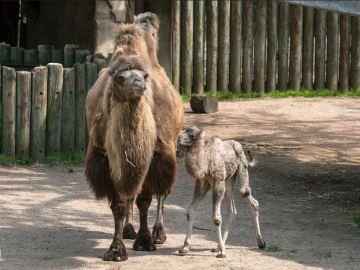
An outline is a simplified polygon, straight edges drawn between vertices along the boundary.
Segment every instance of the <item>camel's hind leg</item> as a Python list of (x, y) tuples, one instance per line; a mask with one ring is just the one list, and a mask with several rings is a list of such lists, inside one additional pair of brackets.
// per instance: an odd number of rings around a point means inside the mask
[(226, 190), (225, 181), (217, 181), (214, 183), (213, 196), (213, 221), (216, 228), (218, 240), (218, 253), (217, 258), (224, 258), (225, 256), (225, 245), (222, 236), (221, 227), (222, 223), (221, 210), (221, 203), (224, 197), (225, 192)]
[(149, 192), (144, 189), (143, 189), (136, 199), (136, 203), (139, 210), (140, 222), (140, 227), (135, 241), (133, 245), (134, 250), (141, 251), (155, 251), (156, 247), (153, 242), (152, 236), (148, 228), (147, 218), (148, 214), (148, 210), (152, 200), (152, 196)]
[(152, 237), (153, 237), (155, 245), (156, 244), (163, 244), (166, 240), (166, 236), (164, 226), (164, 202), (167, 196), (168, 195), (157, 195), (157, 216), (156, 221), (153, 227)]
[(112, 201), (110, 205), (114, 218), (115, 224), (115, 230), (112, 244), (111, 244), (109, 249), (103, 256), (103, 260), (108, 261), (124, 261), (128, 259), (127, 250), (126, 252), (125, 246), (122, 240), (123, 222), (125, 215), (127, 210), (125, 201), (124, 201), (118, 197)]
[(180, 254), (184, 254), (190, 251), (191, 245), (191, 240), (193, 224), (195, 216), (195, 212), (199, 204), (203, 199), (208, 191), (210, 187), (208, 183), (203, 183), (199, 180), (197, 180), (193, 194), (193, 198), (191, 204), (187, 213), (188, 226), (187, 227), (187, 234), (183, 246), (179, 251)]
[(127, 200), (127, 209), (128, 211), (125, 220), (123, 232), (123, 239), (136, 239), (137, 234), (133, 226), (133, 206), (135, 198), (132, 198)]

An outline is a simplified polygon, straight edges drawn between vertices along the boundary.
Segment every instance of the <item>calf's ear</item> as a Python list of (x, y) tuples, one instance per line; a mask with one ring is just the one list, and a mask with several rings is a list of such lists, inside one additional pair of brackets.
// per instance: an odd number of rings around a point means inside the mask
[(139, 14), (134, 18), (134, 23), (135, 23), (144, 28), (147, 29), (151, 26), (152, 27), (157, 31), (158, 31), (160, 24), (160, 22), (158, 16), (155, 14), (150, 12), (147, 12)]

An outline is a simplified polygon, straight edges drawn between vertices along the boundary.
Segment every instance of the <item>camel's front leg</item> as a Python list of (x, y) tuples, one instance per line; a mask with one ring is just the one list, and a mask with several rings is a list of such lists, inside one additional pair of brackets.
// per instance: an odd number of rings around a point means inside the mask
[(155, 244), (162, 244), (166, 241), (166, 237), (164, 225), (164, 202), (167, 196), (168, 195), (157, 195), (157, 216), (156, 221), (153, 228), (152, 236)]
[(191, 240), (193, 224), (195, 216), (195, 212), (199, 204), (203, 199), (208, 191), (210, 187), (208, 183), (203, 183), (199, 180), (197, 180), (193, 194), (193, 198), (191, 204), (187, 213), (188, 226), (187, 227), (187, 234), (184, 243), (183, 247), (179, 251), (180, 254), (184, 254), (190, 251), (191, 244)]
[(152, 195), (144, 190), (142, 190), (142, 191), (138, 196), (136, 199), (136, 203), (139, 210), (140, 222), (140, 227), (135, 241), (133, 245), (134, 250), (141, 251), (155, 251), (156, 247), (154, 243), (153, 242), (152, 236), (148, 228), (147, 218), (148, 212), (152, 199)]
[(127, 250), (126, 252), (125, 246), (122, 240), (123, 222), (127, 210), (125, 201), (124, 201), (118, 197), (110, 203), (110, 207), (112, 211), (115, 223), (115, 230), (112, 244), (110, 246), (109, 250), (103, 255), (103, 260), (108, 261), (124, 261), (128, 259)]
[(123, 239), (136, 239), (137, 234), (133, 226), (133, 206), (135, 198), (132, 198), (127, 200), (127, 214), (125, 220), (123, 232)]
[(222, 236), (221, 227), (222, 223), (221, 210), (221, 202), (223, 199), (226, 189), (225, 185), (225, 181), (216, 181), (214, 185), (213, 196), (213, 221), (216, 228), (218, 240), (218, 253), (217, 258), (224, 258), (225, 256), (225, 245)]

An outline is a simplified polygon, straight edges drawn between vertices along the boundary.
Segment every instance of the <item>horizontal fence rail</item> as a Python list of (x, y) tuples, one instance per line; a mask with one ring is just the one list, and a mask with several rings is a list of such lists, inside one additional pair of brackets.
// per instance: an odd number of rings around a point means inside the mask
[[(97, 79), (97, 74), (109, 64), (107, 59), (91, 56), (87, 50), (82, 50), (74, 45), (66, 45), (64, 50), (56, 50), (53, 46), (39, 45), (37, 49), (25, 50), (21, 48), (13, 48), (6, 44), (0, 43), (0, 62), (1, 116), (0, 140), (2, 153), (13, 158), (26, 158), (41, 161), (47, 156), (76, 153), (84, 154), (86, 150), (86, 136), (85, 99), (88, 91)], [(29, 71), (22, 71), (23, 67), (40, 64)]]
[(276, 90), (321, 89), (327, 89), (343, 91), (360, 88), (360, 17), (291, 4), (283, 1), (268, 1), (264, 0), (244, 1), (205, 1), (201, 4), (196, 1), (181, 1), (173, 0), (171, 16), (172, 28), (172, 77), (173, 83), (183, 94), (200, 94), (206, 91), (238, 92), (249, 93), (254, 92), (258, 93), (271, 92)]

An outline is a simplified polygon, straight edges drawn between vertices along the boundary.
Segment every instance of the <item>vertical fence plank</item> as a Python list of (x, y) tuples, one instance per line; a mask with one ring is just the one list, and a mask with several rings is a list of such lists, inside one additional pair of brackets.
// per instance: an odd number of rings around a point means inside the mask
[(249, 93), (252, 91), (253, 79), (253, 1), (244, 1), (243, 4), (243, 63), (242, 70), (243, 68), (242, 85), (242, 90), (247, 93)]
[(255, 25), (254, 50), (254, 90), (260, 93), (264, 93), (265, 87), (265, 55), (266, 33), (266, 2), (263, 0), (259, 0), (256, 2)]
[(97, 74), (99, 74), (102, 69), (107, 67), (108, 65), (108, 63), (105, 58), (101, 58), (95, 57), (94, 60), (95, 65), (96, 63), (97, 69)]
[(172, 14), (171, 16), (172, 20), (171, 24), (172, 30), (172, 82), (176, 90), (179, 91), (180, 81), (180, 47), (181, 49), (180, 39), (181, 35), (180, 34), (180, 23), (181, 5), (181, 1), (179, 0), (173, 0), (172, 3)]
[(8, 65), (10, 62), (10, 45), (5, 43), (0, 43), (0, 64), (4, 65)]
[(15, 65), (23, 65), (24, 63), (24, 48), (12, 47), (10, 49), (10, 64)]
[(32, 66), (36, 66), (37, 64), (37, 53), (36, 49), (28, 49), (24, 51), (24, 64), (27, 65)]
[(233, 92), (240, 92), (241, 88), (241, 53), (242, 47), (241, 40), (242, 42), (241, 33), (242, 18), (241, 13), (241, 1), (231, 1), (230, 29), (230, 59), (229, 82), (229, 89)]
[[(3, 123), (2, 114), (0, 111), (0, 148), (2, 151), (2, 127)], [(0, 104), (2, 104), (2, 67), (0, 63)]]
[(354, 89), (359, 89), (360, 87), (360, 17), (352, 17), (351, 20), (352, 20), (351, 25), (351, 62), (350, 81), (350, 87)]
[(206, 87), (208, 91), (215, 92), (217, 87), (217, 62), (218, 40), (218, 1), (206, 1), (206, 32), (207, 30), (206, 39), (206, 57), (207, 61), (206, 66)]
[(313, 61), (314, 61), (313, 57), (314, 35), (313, 31), (314, 27), (313, 22), (314, 18), (313, 17), (313, 8), (304, 7), (303, 26), (303, 53), (302, 76), (302, 87), (306, 89), (313, 89)]
[(2, 147), (3, 153), (12, 157), (15, 157), (15, 139), (16, 111), (16, 73), (14, 69), (6, 67), (2, 67), (2, 78), (3, 82), (2, 97), (2, 123), (3, 121), (2, 130)]
[(194, 4), (194, 62), (193, 67), (194, 71), (193, 78), (193, 89), (195, 93), (199, 94), (203, 94), (204, 90), (204, 1), (195, 1)]
[(72, 44), (66, 44), (64, 47), (64, 66), (65, 68), (72, 67), (74, 65), (75, 61), (75, 49), (78, 49), (78, 45)]
[(84, 64), (76, 64), (75, 67), (75, 88), (76, 86), (75, 95), (76, 110), (75, 115), (75, 151), (78, 153), (85, 153), (85, 134), (86, 130), (85, 121), (85, 100), (86, 94), (85, 90), (86, 80), (86, 72)]
[(339, 57), (339, 25), (338, 14), (333, 12), (328, 12), (327, 21), (327, 51), (326, 74), (326, 86), (328, 89), (337, 90), (338, 88), (338, 79)]
[(302, 67), (301, 69), (302, 59), (302, 43), (303, 17), (302, 6), (291, 5), (290, 8), (291, 15), (290, 24), (290, 50), (289, 73), (289, 89), (299, 90), (301, 86), (301, 75)]
[(191, 95), (192, 89), (192, 76), (193, 54), (193, 1), (182, 1), (182, 37), (181, 41), (182, 45), (181, 76), (181, 83), (182, 93), (186, 93), (187, 95)]
[(21, 72), (17, 72), (17, 104), (16, 108), (17, 112), (16, 119), (16, 156), (23, 158), (30, 158), (30, 123), (31, 101), (31, 72), (19, 71)]
[(51, 45), (38, 45), (38, 65), (46, 65), (51, 62), (52, 58), (52, 52), (53, 46)]
[(46, 145), (47, 155), (56, 155), (60, 154), (61, 150), (61, 120), (62, 112), (63, 78), (63, 65), (56, 63), (47, 64), (48, 68), (48, 90), (47, 113), (47, 136)]
[(221, 37), (218, 41), (218, 63), (217, 78), (217, 82), (218, 90), (221, 90), (223, 92), (227, 92), (229, 87), (228, 85), (229, 81), (229, 65), (230, 43), (230, 1), (225, 0), (223, 1), (219, 1), (219, 21), (218, 30), (220, 34), (221, 32)]
[(339, 89), (342, 91), (347, 91), (349, 87), (349, 73), (350, 67), (349, 69), (350, 53), (350, 18), (352, 18), (348, 15), (340, 15), (340, 48), (339, 71)]
[(75, 129), (75, 68), (65, 68), (64, 71), (63, 96), (62, 112), (61, 137), (61, 149), (62, 153), (71, 153), (74, 151)]
[(52, 57), (51, 55), (52, 59), (52, 63), (59, 63), (63, 64), (64, 62), (64, 51), (60, 49), (57, 49), (53, 48), (52, 51)]
[(87, 63), (89, 62), (85, 63), (86, 69), (86, 92), (90, 90), (90, 89), (93, 85), (95, 82), (97, 78), (97, 65), (94, 63)]
[(280, 2), (279, 5), (279, 14), (278, 19), (279, 17), (278, 28), (278, 84), (278, 89), (283, 90), (287, 89), (288, 83), (288, 61), (289, 39), (289, 7), (288, 3)]
[(264, 89), (268, 92), (274, 92), (276, 88), (276, 83), (277, 61), (277, 48), (278, 44), (277, 20), (278, 19), (277, 12), (278, 4), (277, 6), (277, 1), (269, 1), (268, 4), (267, 27), (267, 39), (268, 43), (267, 50), (267, 64), (266, 89)]
[(46, 142), (46, 125), (47, 103), (47, 92), (48, 72), (47, 67), (43, 66), (34, 68), (32, 75), (32, 90), (31, 123), (31, 158), (39, 161), (43, 160), (45, 156)]
[(317, 9), (315, 11), (315, 54), (314, 87), (316, 89), (323, 89), (325, 86), (325, 67), (326, 45), (326, 11)]

